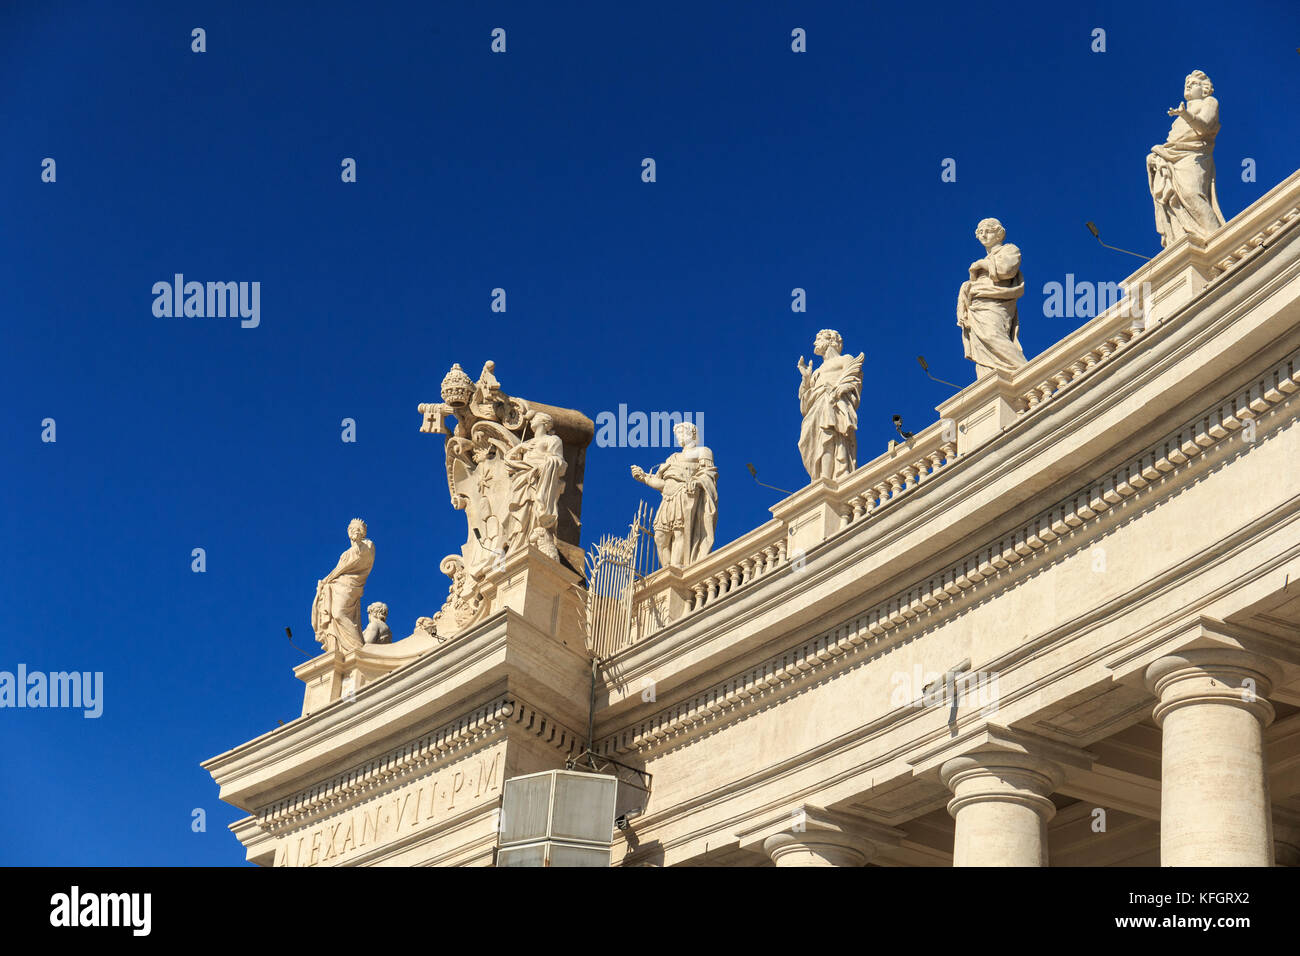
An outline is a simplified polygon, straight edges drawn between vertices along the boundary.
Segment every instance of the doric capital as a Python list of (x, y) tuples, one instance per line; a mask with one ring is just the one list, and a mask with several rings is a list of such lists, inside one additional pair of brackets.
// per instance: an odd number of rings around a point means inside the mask
[(784, 832), (768, 837), (763, 844), (763, 848), (777, 866), (863, 866), (874, 855), (875, 847), (868, 841), (848, 833), (812, 828), (806, 831), (797, 833)]
[(1064, 778), (1064, 770), (1056, 763), (1036, 754), (997, 750), (987, 750), (958, 756), (947, 760), (940, 769), (940, 778), (954, 795), (947, 808), (954, 817), (963, 808), (980, 802), (1015, 803), (1032, 809), (1046, 821), (1051, 819), (1056, 809), (1050, 797)]
[(788, 812), (738, 834), (741, 847), (759, 848), (769, 856), (777, 866), (862, 866), (873, 857), (878, 846), (897, 844), (904, 834), (900, 831), (852, 814), (833, 811), (802, 803)]
[(1272, 722), (1275, 713), (1267, 698), (1280, 674), (1280, 668), (1274, 661), (1255, 653), (1233, 648), (1205, 648), (1183, 651), (1160, 658), (1148, 666), (1145, 677), (1147, 687), (1159, 699), (1152, 715), (1159, 726), (1172, 711), (1185, 706), (1201, 704), (1219, 704), (1241, 708), (1251, 713), (1265, 726)]

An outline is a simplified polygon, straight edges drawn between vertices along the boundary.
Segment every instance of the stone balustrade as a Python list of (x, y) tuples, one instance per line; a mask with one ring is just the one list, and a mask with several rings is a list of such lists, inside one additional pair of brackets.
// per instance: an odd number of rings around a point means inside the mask
[(1123, 299), (1095, 321), (1095, 344), (1090, 344), (1076, 357), (1061, 367), (1044, 373), (1041, 367), (1044, 363), (1032, 362), (1015, 375), (1018, 390), (1023, 387), (1022, 383), (1027, 379), (1034, 384), (1020, 393), (1019, 415), (1024, 415), (1052, 399), (1126, 348), (1146, 330), (1142, 320), (1131, 317), (1129, 300)]
[(848, 525), (876, 512), (881, 508), (922, 484), (957, 458), (957, 445), (951, 424), (940, 421), (933, 424), (905, 443), (891, 442), (887, 452), (860, 467), (841, 483), (840, 492), (845, 497), (841, 515), (843, 525)]
[(676, 620), (700, 610), (724, 596), (771, 573), (789, 560), (789, 548), (784, 523), (773, 520), (732, 542), (685, 570), (669, 567), (661, 568), (649, 576), (638, 590), (634, 605), (630, 642), (642, 640)]
[[(1119, 284), (1126, 296), (1012, 373), (999, 372), (975, 382), (939, 406), (940, 419), (905, 442), (891, 442), (888, 450), (838, 482), (816, 481), (773, 507), (775, 518), (685, 569), (661, 568), (638, 585), (628, 643), (637, 643), (763, 578), (841, 530), (866, 520), (1053, 400), (1109, 363), (1287, 230), (1300, 223), (1300, 207), (1293, 196), (1299, 170), (1204, 243), (1185, 236)], [(1297, 387), (1293, 365), (1284, 363), (1239, 398), (1201, 417), (1073, 501), (1060, 503), (1000, 545), (971, 556), (935, 587), (922, 589), (879, 614), (875, 623), (882, 631), (1015, 561), (1188, 460)]]
[(1298, 171), (1202, 244), (1186, 237), (1119, 283), (1126, 296), (1039, 355), (1011, 376), (1011, 392), (1016, 398), (1015, 414), (1022, 416), (1042, 406), (1108, 362), (1152, 328), (1165, 321), (1285, 231), (1300, 223), (1300, 206), (1295, 203), (1292, 186), (1300, 179)]

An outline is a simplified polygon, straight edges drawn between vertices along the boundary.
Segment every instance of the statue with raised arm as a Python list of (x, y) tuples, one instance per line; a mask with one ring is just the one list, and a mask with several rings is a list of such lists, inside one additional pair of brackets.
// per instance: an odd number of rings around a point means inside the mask
[(817, 333), (813, 353), (823, 356), (823, 364), (815, 370), (801, 355), (796, 366), (802, 376), (798, 394), (803, 420), (798, 446), (803, 461), (811, 479), (825, 478), (839, 480), (856, 469), (856, 439), (857, 411), (861, 393), (864, 352), (855, 357), (842, 355), (843, 339), (836, 330), (824, 329)]
[(1024, 279), (1020, 269), (1022, 255), (1016, 245), (1004, 242), (1007, 231), (997, 219), (987, 218), (976, 226), (975, 236), (985, 249), (985, 256), (969, 264), (969, 278), (960, 287), (957, 308), (957, 323), (962, 330), (965, 357), (976, 363), (977, 379), (997, 370), (1013, 372), (1028, 362), (1018, 340), (1018, 316), (1017, 301), (1025, 291)]
[(533, 413), (529, 423), (534, 436), (512, 447), (504, 456), (505, 467), (509, 477), (510, 495), (505, 529), (508, 548), (514, 550), (528, 543), (535, 544), (547, 555), (558, 560), (554, 531), (558, 517), (558, 502), (564, 488), (563, 478), (567, 467), (562, 440), (554, 434), (552, 418), (545, 413)]
[(375, 555), (374, 544), (366, 538), (367, 528), (363, 520), (356, 518), (349, 523), (348, 534), (351, 545), (340, 557), (336, 567), (323, 579), (319, 581), (312, 607), (311, 620), (316, 638), (326, 651), (346, 651), (358, 648), (365, 643), (360, 624), (360, 604), (365, 582), (373, 566)]
[(681, 450), (671, 454), (663, 464), (647, 473), (638, 466), (632, 466), (631, 473), (634, 479), (662, 492), (663, 499), (653, 522), (653, 532), (660, 565), (684, 568), (700, 560), (710, 552), (714, 541), (718, 514), (717, 469), (710, 449), (699, 444), (698, 428), (690, 422), (681, 422), (674, 427), (673, 434)]
[(1204, 240), (1226, 223), (1217, 202), (1213, 148), (1220, 126), (1218, 105), (1210, 79), (1203, 71), (1195, 70), (1185, 78), (1184, 100), (1178, 107), (1167, 110), (1167, 114), (1175, 118), (1165, 143), (1153, 146), (1146, 161), (1149, 190), (1153, 201), (1156, 224), (1163, 249), (1187, 234)]

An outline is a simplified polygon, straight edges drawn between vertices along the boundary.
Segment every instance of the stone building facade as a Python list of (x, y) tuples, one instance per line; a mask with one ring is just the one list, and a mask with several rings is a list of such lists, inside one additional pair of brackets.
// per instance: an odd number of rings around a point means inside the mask
[(1205, 238), (1183, 234), (1123, 283), (1130, 295), (1012, 372), (997, 368), (940, 405), (937, 422), (838, 479), (819, 478), (773, 506), (771, 520), (684, 568), (663, 567), (637, 585), (627, 640), (594, 664), (584, 632), (586, 598), (579, 569), (532, 543), (513, 549), (482, 575), (483, 614), (451, 640), (425, 629), (390, 645), (327, 652), (296, 669), (307, 686), (303, 717), (204, 763), (226, 800), (249, 814), (231, 827), (252, 862), (264, 865), (492, 865), (503, 781), (559, 766), (583, 752), (644, 772), (650, 782), (639, 817), (614, 835), (614, 865), (1055, 865), (1296, 865), (1300, 855), (1300, 171)]

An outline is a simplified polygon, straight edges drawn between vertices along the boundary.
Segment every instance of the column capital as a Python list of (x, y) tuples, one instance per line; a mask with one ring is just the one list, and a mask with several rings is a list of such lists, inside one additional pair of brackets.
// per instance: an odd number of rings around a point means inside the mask
[(1064, 779), (1065, 773), (1060, 765), (1037, 754), (999, 750), (985, 750), (950, 758), (940, 767), (940, 778), (954, 795), (947, 808), (955, 818), (959, 810), (974, 804), (988, 802), (1017, 804), (1031, 809), (1047, 822), (1055, 815), (1056, 808), (1050, 797)]
[(953, 794), (947, 808), (955, 820), (953, 866), (1048, 866), (1047, 823), (1057, 812), (1051, 795), (1066, 776), (1062, 765), (1025, 745), (1023, 737), (1014, 749), (988, 747), (951, 757), (940, 766), (940, 778)]
[(862, 866), (874, 856), (879, 845), (897, 844), (905, 834), (901, 831), (852, 814), (834, 811), (807, 804), (800, 804), (788, 812), (738, 834), (741, 847), (760, 849), (769, 856), (777, 866)]
[(1147, 667), (1145, 675), (1146, 686), (1158, 699), (1152, 715), (1159, 726), (1172, 711), (1189, 705), (1218, 704), (1239, 708), (1253, 714), (1263, 727), (1273, 722), (1274, 711), (1267, 698), (1282, 671), (1277, 663), (1259, 654), (1235, 648), (1202, 648), (1181, 651), (1159, 658)]
[(772, 835), (763, 841), (763, 849), (777, 866), (863, 866), (875, 854), (875, 846), (868, 841), (849, 833), (812, 828), (798, 833), (784, 832)]
[(1300, 866), (1300, 814), (1277, 806), (1272, 809), (1273, 817), (1273, 825), (1275, 865), (1289, 867)]

